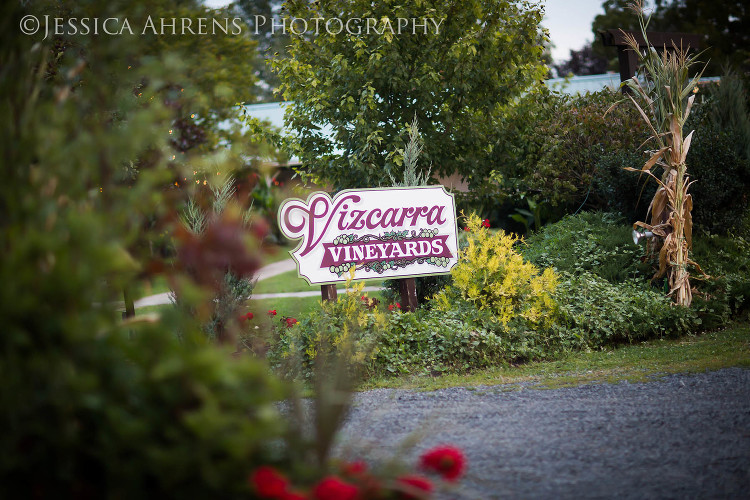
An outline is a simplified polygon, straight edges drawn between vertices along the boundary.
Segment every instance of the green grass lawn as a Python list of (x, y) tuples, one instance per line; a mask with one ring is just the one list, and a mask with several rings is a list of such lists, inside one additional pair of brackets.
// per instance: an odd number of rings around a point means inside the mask
[[(256, 299), (248, 300), (247, 310), (254, 313), (266, 314), (268, 310), (276, 309), (278, 318), (286, 316), (294, 317), (299, 319), (303, 315), (314, 312), (320, 308), (321, 297), (317, 295), (312, 297), (290, 298)], [(376, 298), (382, 302), (384, 300), (381, 292), (369, 292), (368, 296), (372, 298)]]
[[(285, 316), (297, 318), (314, 311), (320, 308), (320, 302), (321, 298), (317, 296), (312, 297), (261, 299), (248, 301), (245, 312), (252, 312), (257, 315), (265, 315), (268, 310), (276, 310), (278, 319)], [(172, 307), (169, 303), (164, 305), (150, 306), (136, 309), (136, 316), (139, 316), (151, 313), (158, 313), (168, 308)], [(383, 300), (381, 292), (369, 292), (368, 296)]]
[(423, 376), (409, 376), (370, 380), (363, 385), (361, 389), (388, 388), (431, 390), (449, 387), (472, 387), (484, 385), (514, 384), (528, 381), (540, 388), (555, 388), (593, 383), (611, 383), (623, 380), (634, 381), (647, 381), (669, 373), (700, 372), (734, 366), (750, 368), (750, 324), (737, 324), (726, 329), (697, 336), (688, 336), (677, 339), (662, 339), (601, 351), (572, 353), (558, 361), (536, 362), (515, 366), (497, 367), (468, 374), (444, 375), (435, 377)]
[[(248, 302), (247, 308), (241, 312), (252, 312), (258, 316), (262, 316), (266, 314), (268, 310), (276, 309), (277, 313), (277, 317), (289, 316), (297, 318), (304, 314), (319, 308), (320, 297), (305, 297), (303, 298), (292, 298), (257, 300), (252, 300)], [(169, 308), (174, 307), (170, 304), (151, 306), (136, 309), (136, 316), (140, 316), (152, 313), (159, 313)]]
[[(285, 292), (293, 292), (316, 291), (320, 291), (320, 285), (308, 285), (304, 279), (298, 277), (296, 269), (267, 279), (259, 281), (253, 291), (253, 294), (280, 293)], [(385, 280), (369, 280), (365, 281), (365, 286), (375, 286), (382, 287)], [(338, 287), (343, 289), (343, 283)]]
[(277, 310), (277, 318), (288, 317), (299, 318), (304, 315), (320, 308), (320, 297), (316, 297), (290, 298), (255, 300), (250, 300), (247, 306), (247, 310), (257, 315), (263, 315), (269, 310)]

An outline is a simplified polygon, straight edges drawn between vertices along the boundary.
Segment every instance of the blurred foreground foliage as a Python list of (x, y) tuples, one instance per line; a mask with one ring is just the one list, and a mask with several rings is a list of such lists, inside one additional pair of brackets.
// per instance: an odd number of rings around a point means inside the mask
[(154, 2), (117, 0), (109, 2), (3, 2), (0, 41), (0, 103), (2, 182), (0, 186), (0, 317), (3, 323), (0, 339), (0, 496), (4, 498), (144, 498), (192, 498), (253, 496), (246, 477), (258, 464), (279, 464), (289, 469), (292, 455), (275, 403), (287, 393), (284, 385), (270, 375), (264, 363), (247, 357), (231, 358), (229, 349), (208, 342), (200, 326), (212, 313), (200, 275), (191, 274), (191, 263), (236, 267), (249, 274), (258, 266), (245, 243), (257, 239), (234, 230), (230, 216), (216, 222), (211, 239), (178, 238), (183, 259), (171, 279), (196, 309), (195, 317), (168, 310), (161, 318), (145, 316), (123, 321), (116, 305), (124, 290), (137, 279), (165, 269), (162, 252), (178, 225), (176, 214), (184, 196), (179, 188), (186, 164), (171, 160), (181, 148), (173, 142), (175, 123), (182, 119), (182, 107), (174, 104), (174, 89), (195, 90), (190, 63), (180, 52), (146, 50), (149, 39), (125, 33), (118, 36), (26, 36), (19, 34), (19, 19), (28, 14), (72, 17), (128, 18), (132, 24), (155, 12)]

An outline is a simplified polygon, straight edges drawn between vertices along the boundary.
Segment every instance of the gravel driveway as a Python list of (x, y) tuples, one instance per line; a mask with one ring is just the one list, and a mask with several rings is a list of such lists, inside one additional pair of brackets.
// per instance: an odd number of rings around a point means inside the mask
[(671, 375), (650, 383), (601, 384), (544, 391), (522, 386), (497, 386), (472, 389), (454, 388), (430, 392), (399, 390), (376, 390), (358, 394), (343, 433), (342, 450), (366, 449), (367, 456), (393, 456), (404, 439), (419, 438), (419, 444), (405, 454), (412, 461), (419, 452), (435, 444), (452, 443), (465, 450), (470, 467), (462, 484), (443, 498), (470, 499), (527, 498), (750, 498), (750, 370), (732, 368), (708, 373)]

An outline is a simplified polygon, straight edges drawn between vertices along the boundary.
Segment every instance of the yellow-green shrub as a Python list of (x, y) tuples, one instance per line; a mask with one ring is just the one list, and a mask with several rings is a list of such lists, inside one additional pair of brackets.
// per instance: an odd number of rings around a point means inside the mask
[(301, 364), (303, 377), (311, 377), (317, 357), (327, 357), (333, 355), (345, 359), (352, 369), (358, 369), (370, 362), (375, 353), (378, 336), (388, 328), (388, 319), (383, 311), (376, 307), (376, 303), (363, 292), (364, 282), (354, 283), (350, 280), (346, 282), (347, 292), (339, 294), (336, 302), (322, 302), (319, 310), (300, 318), (298, 324), (289, 328), (282, 328), (277, 344), (273, 347), (269, 356), (272, 363), (284, 370), (288, 370)]
[[(557, 283), (557, 276), (551, 268), (542, 271), (522, 257), (513, 247), (518, 238), (503, 231), (490, 231), (476, 214), (471, 214), (464, 220), (469, 231), (466, 245), (461, 251), (458, 264), (451, 271), (453, 279), (452, 289), (460, 293), (462, 298), (473, 303), (479, 310), (490, 309), (504, 326), (511, 320), (521, 318), (536, 326), (549, 326), (553, 321), (558, 307), (552, 297)], [(448, 311), (453, 305), (453, 297), (450, 289), (446, 289), (435, 296), (435, 305), (439, 310)]]

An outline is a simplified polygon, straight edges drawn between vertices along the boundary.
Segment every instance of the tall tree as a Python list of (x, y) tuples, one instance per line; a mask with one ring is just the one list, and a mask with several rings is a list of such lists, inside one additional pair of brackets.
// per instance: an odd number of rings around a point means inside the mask
[[(292, 37), (288, 58), (273, 61), (281, 81), (284, 98), (293, 101), (285, 120), (296, 135), (296, 152), (313, 180), (324, 180), (335, 188), (368, 187), (391, 183), (389, 175), (401, 172), (402, 150), (409, 124), (416, 114), (424, 142), (422, 165), (442, 174), (459, 173), (472, 183), (474, 167), (486, 160), (496, 115), (503, 104), (509, 103), (546, 75), (547, 69), (541, 62), (544, 35), (539, 36), (539, 26), (543, 13), (540, 7), (525, 0), (453, 1), (426, 0), (419, 2), (352, 0), (324, 0), (313, 3), (297, 0), (286, 2), (288, 18), (323, 19), (319, 33)], [(338, 26), (338, 19), (348, 24), (352, 32), (329, 33), (322, 25)], [(323, 126), (330, 127), (330, 137), (320, 131)], [(399, 22), (409, 21), (399, 32)], [(413, 18), (422, 25), (412, 25)]]
[(563, 77), (569, 74), (581, 76), (601, 74), (606, 72), (608, 68), (608, 61), (604, 58), (594, 53), (591, 43), (587, 43), (581, 50), (570, 50), (570, 59), (554, 66), (559, 76)]
[[(608, 70), (613, 71), (618, 71), (618, 57), (615, 47), (604, 47), (598, 32), (610, 29), (622, 29), (626, 31), (633, 31), (639, 29), (638, 18), (633, 11), (628, 7), (632, 0), (605, 0), (602, 4), (604, 13), (596, 16), (592, 23), (592, 30), (594, 38), (592, 45), (592, 52), (595, 57), (608, 61)], [(658, 24), (656, 20), (652, 21), (651, 30)]]
[[(750, 71), (750, 8), (745, 0), (723, 0), (719, 2), (712, 0), (654, 0), (649, 27), (649, 31), (681, 32), (701, 34), (707, 36), (703, 49), (707, 49), (700, 59), (710, 62), (705, 74), (712, 75), (722, 74), (722, 66), (730, 65), (746, 73)], [(604, 13), (596, 16), (592, 24), (592, 30), (596, 38), (593, 44), (593, 50), (596, 55), (607, 58), (611, 70), (617, 70), (617, 58), (615, 49), (611, 47), (604, 47), (598, 36), (598, 31), (617, 28), (634, 31), (639, 30), (637, 17), (628, 7), (632, 0), (605, 0), (602, 5)]]
[(257, 45), (257, 52), (250, 62), (256, 81), (254, 92), (257, 97), (257, 102), (272, 102), (278, 98), (276, 92), (280, 85), (279, 77), (272, 70), (270, 62), (274, 57), (282, 58), (287, 56), (286, 48), (290, 39), (290, 34), (281, 28), (280, 18), (283, 14), (282, 8), (283, 0), (236, 0), (233, 12), (237, 12), (244, 20), (248, 27), (248, 32), (252, 39)]
[[(256, 55), (257, 42), (253, 40), (248, 27), (232, 20), (236, 17), (230, 9), (206, 9), (196, 0), (182, 0), (178, 2), (154, 0), (146, 13), (156, 22), (156, 30), (145, 30), (144, 43), (145, 56), (161, 57), (168, 56), (178, 60), (184, 69), (163, 83), (164, 95), (177, 115), (173, 124), (172, 143), (177, 152), (177, 161), (190, 149), (202, 153), (232, 146), (236, 149), (255, 147), (244, 136), (237, 119), (236, 103), (255, 101), (257, 75), (249, 63)], [(167, 24), (166, 34), (161, 34), (161, 19), (178, 19), (175, 34)], [(197, 27), (203, 18), (206, 34), (201, 35)], [(192, 30), (183, 30), (188, 20), (192, 22)]]
[(722, 75), (722, 68), (726, 66), (733, 67), (746, 73), (750, 72), (750, 6), (746, 0), (724, 0), (720, 1), (702, 0), (656, 0), (659, 30), (698, 33), (706, 36), (705, 53), (700, 58), (709, 63), (707, 70), (708, 74)]

